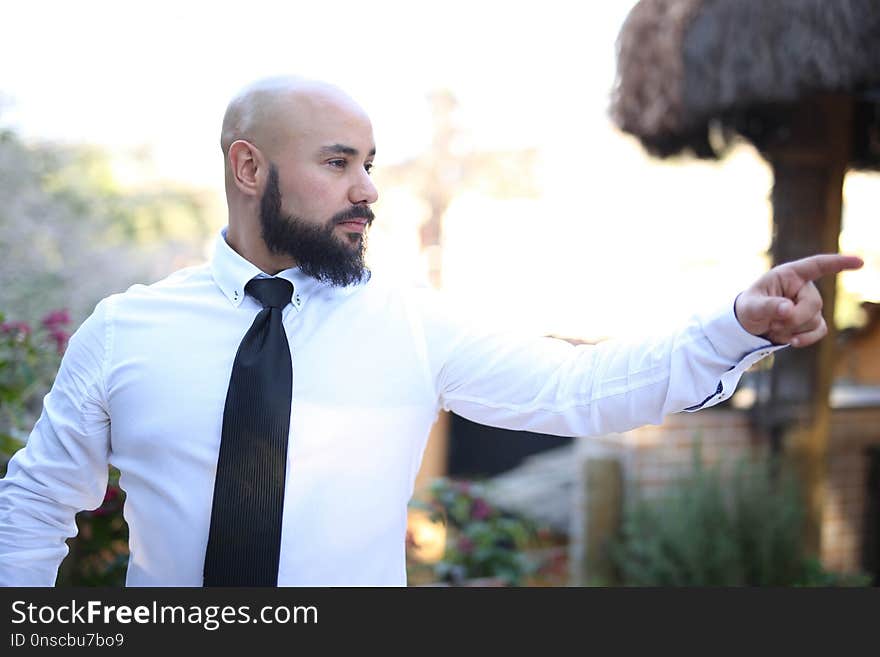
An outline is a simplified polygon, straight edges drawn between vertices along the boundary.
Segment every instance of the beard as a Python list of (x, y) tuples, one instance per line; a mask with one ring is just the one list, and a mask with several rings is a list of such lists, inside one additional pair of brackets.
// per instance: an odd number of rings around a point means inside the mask
[(335, 215), (323, 225), (294, 215), (283, 215), (281, 209), (282, 201), (277, 166), (270, 164), (267, 185), (260, 202), (260, 220), (263, 240), (272, 254), (292, 257), (303, 273), (332, 285), (342, 287), (361, 281), (369, 271), (365, 266), (366, 234), (349, 233), (347, 242), (339, 239), (334, 233), (335, 227), (342, 222), (357, 218), (365, 218), (369, 227), (375, 217), (367, 205), (354, 206)]

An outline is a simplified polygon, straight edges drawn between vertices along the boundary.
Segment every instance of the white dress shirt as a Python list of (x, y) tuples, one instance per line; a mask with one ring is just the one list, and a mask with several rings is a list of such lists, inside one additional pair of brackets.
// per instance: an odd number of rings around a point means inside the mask
[[(708, 407), (730, 396), (743, 371), (777, 347), (746, 332), (735, 319), (732, 301), (718, 312), (697, 315), (677, 333), (633, 343), (613, 341), (575, 346), (561, 340), (487, 329), (450, 311), (433, 291), (400, 289), (373, 276), (366, 282), (338, 289), (308, 277), (295, 268), (277, 274), (294, 284), (294, 297), (282, 314), (293, 360), (293, 391), (278, 585), (406, 585), (405, 542), (407, 507), (431, 427), (441, 407), (482, 424), (566, 436), (598, 435), (661, 422), (667, 413)], [(76, 534), (75, 513), (101, 505), (106, 485), (108, 462), (120, 470), (129, 534), (128, 586), (201, 586), (224, 404), (236, 349), (262, 306), (244, 293), (245, 283), (262, 272), (228, 246), (222, 230), (211, 263), (181, 270), (150, 286), (138, 285), (103, 299), (72, 337), (57, 376), (26, 446), (14, 456), (0, 485), (0, 584), (19, 586), (52, 586), (67, 549), (65, 538)]]

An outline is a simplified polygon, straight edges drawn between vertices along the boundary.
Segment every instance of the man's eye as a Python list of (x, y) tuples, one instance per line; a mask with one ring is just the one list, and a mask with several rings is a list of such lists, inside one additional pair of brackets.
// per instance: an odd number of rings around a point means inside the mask
[(343, 159), (335, 159), (328, 162), (331, 166), (332, 166), (340, 168), (344, 168), (347, 162)]
[(371, 163), (367, 163), (364, 168), (369, 175), (372, 172), (373, 168), (374, 165)]

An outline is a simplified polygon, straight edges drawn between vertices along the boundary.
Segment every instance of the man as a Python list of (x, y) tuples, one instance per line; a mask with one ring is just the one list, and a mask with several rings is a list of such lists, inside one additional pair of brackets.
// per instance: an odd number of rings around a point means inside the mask
[(0, 486), (0, 582), (7, 585), (53, 585), (77, 511), (98, 506), (106, 485), (108, 461), (120, 470), (131, 540), (127, 585), (405, 585), (406, 510), (430, 428), (441, 407), (485, 424), (567, 436), (600, 434), (660, 422), (667, 413), (708, 407), (730, 396), (743, 371), (776, 348), (811, 345), (826, 334), (815, 278), (862, 265), (858, 258), (823, 254), (774, 268), (716, 313), (699, 315), (677, 333), (636, 344), (571, 345), (560, 340), (489, 331), (449, 312), (427, 292), (400, 290), (364, 269), (365, 237), (378, 193), (369, 175), (376, 150), (369, 118), (353, 100), (331, 85), (293, 78), (274, 78), (247, 87), (228, 106), (221, 133), (229, 216), (209, 264), (182, 270), (151, 286), (138, 285), (101, 301), (73, 337), (27, 446), (15, 455)]

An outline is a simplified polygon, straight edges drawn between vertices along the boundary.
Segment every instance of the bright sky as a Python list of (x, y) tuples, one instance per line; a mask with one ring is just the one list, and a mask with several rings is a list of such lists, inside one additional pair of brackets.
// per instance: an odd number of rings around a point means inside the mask
[(332, 81), (348, 91), (371, 112), (382, 157), (391, 162), (419, 152), (431, 137), (426, 94), (440, 87), (451, 87), (469, 112), (476, 133), (484, 143), (534, 143), (547, 137), (547, 121), (559, 110), (563, 115), (586, 110), (601, 118), (614, 71), (613, 37), (631, 2), (627, 0), (583, 15), (568, 2), (523, 3), (509, 2), (271, 2), (179, 2), (122, 3), (111, 1), (50, 2), (34, 0), (4, 8), (8, 27), (0, 44), (4, 65), (0, 88), (14, 103), (6, 119), (28, 135), (107, 144), (115, 148), (148, 144), (154, 149), (162, 171), (173, 178), (216, 184), (219, 123), (228, 98), (242, 85), (261, 76), (292, 72)]
[[(429, 92), (447, 87), (459, 98), (461, 122), (476, 149), (536, 147), (540, 154), (541, 198), (500, 200), (463, 193), (452, 205), (445, 219), (444, 288), (465, 304), (537, 332), (586, 337), (644, 333), (678, 321), (695, 309), (726, 304), (766, 268), (764, 253), (769, 245), (771, 176), (766, 166), (745, 147), (722, 164), (672, 164), (650, 161), (633, 141), (617, 133), (607, 120), (608, 93), (614, 76), (614, 41), (632, 0), (585, 4), (562, 0), (536, 2), (264, 2), (50, 2), (34, 0), (5, 7), (6, 30), (0, 44), (0, 89), (9, 105), (0, 119), (28, 138), (98, 143), (119, 154), (146, 147), (154, 154), (154, 176), (222, 191), (222, 167), (218, 144), (219, 125), (227, 100), (243, 83), (267, 75), (293, 72), (334, 82), (356, 97), (372, 116), (378, 149), (377, 167), (419, 154), (430, 142)], [(417, 232), (423, 207), (398, 190), (386, 190), (377, 207), (369, 260), (374, 269), (419, 279)], [(850, 176), (843, 248), (869, 258), (868, 270), (846, 276), (844, 283), (866, 299), (880, 300), (880, 247), (875, 220), (880, 201), (880, 176)]]

